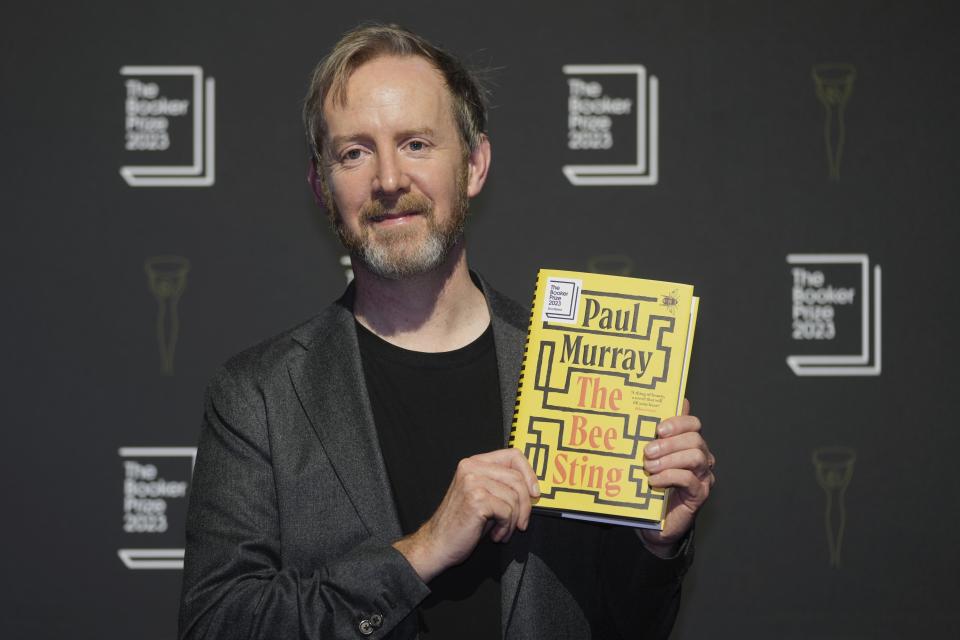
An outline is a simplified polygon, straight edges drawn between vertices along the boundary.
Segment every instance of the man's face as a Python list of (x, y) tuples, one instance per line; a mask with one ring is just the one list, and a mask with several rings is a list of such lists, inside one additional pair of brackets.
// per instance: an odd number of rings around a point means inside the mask
[(325, 200), (343, 245), (374, 274), (393, 279), (424, 273), (440, 266), (461, 236), (469, 199), (481, 188), (490, 154), (486, 141), (482, 169), (478, 171), (476, 153), (466, 154), (453, 115), (449, 92), (440, 73), (425, 59), (415, 56), (381, 56), (358, 67), (347, 82), (345, 106), (327, 98), (324, 108), (327, 129), (322, 170), (326, 177)]

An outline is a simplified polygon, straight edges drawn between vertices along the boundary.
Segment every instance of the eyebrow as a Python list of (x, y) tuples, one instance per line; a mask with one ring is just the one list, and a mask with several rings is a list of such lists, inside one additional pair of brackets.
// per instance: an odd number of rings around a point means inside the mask
[[(328, 146), (331, 150), (336, 149), (346, 143), (360, 140), (369, 139), (368, 134), (357, 132), (348, 134), (335, 136), (331, 139)], [(413, 128), (404, 130), (398, 133), (396, 137), (400, 139), (419, 136), (436, 137), (437, 133), (434, 129), (428, 126)]]

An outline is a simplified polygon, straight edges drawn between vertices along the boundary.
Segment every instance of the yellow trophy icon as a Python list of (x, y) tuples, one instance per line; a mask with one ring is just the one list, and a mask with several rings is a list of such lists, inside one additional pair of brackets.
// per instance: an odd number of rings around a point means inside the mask
[(845, 108), (852, 94), (856, 71), (854, 65), (830, 63), (813, 65), (812, 72), (817, 97), (825, 109), (824, 137), (828, 162), (828, 175), (831, 180), (839, 180), (841, 160), (845, 141), (845, 123), (844, 114)]
[(158, 306), (156, 322), (156, 330), (161, 362), (161, 374), (166, 375), (173, 375), (175, 349), (179, 331), (178, 302), (187, 285), (186, 278), (191, 263), (184, 257), (169, 255), (149, 257), (144, 263), (149, 289), (156, 299)]
[(633, 260), (629, 256), (618, 254), (611, 254), (607, 255), (599, 255), (589, 258), (587, 262), (588, 271), (601, 274), (621, 276), (630, 276), (633, 270)]
[(841, 550), (846, 521), (845, 492), (852, 478), (856, 453), (852, 448), (835, 446), (815, 449), (812, 455), (817, 481), (826, 493), (825, 525), (830, 557), (830, 566), (840, 567)]

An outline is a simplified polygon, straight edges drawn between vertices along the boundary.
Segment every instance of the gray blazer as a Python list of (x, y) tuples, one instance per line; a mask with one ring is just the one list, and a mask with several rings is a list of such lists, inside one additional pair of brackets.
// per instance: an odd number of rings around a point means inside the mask
[[(352, 289), (312, 320), (231, 358), (217, 373), (209, 386), (188, 511), (185, 567), (179, 624), (181, 638), (416, 638), (417, 616), (411, 614), (430, 591), (391, 543), (402, 536), (365, 388), (352, 311)], [(501, 582), (503, 636), (510, 639), (545, 638), (668, 637), (679, 604), (680, 582), (692, 555), (689, 544), (675, 560), (661, 560), (648, 553), (629, 529), (534, 516), (527, 532), (517, 532), (503, 550)], [(491, 315), (499, 368), (505, 441), (509, 432), (529, 313), (483, 284)]]

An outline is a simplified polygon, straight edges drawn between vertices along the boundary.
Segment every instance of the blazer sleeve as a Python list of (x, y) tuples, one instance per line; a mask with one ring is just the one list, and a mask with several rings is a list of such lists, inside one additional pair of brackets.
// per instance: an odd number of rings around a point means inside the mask
[[(423, 583), (403, 556), (389, 544), (369, 537), (321, 567), (284, 566), (276, 486), (263, 404), (255, 391), (244, 390), (226, 370), (222, 370), (209, 387), (188, 508), (185, 564), (179, 622), (179, 638), (265, 639), (270, 638), (376, 638), (414, 635), (416, 615), (407, 617), (430, 591)], [(316, 523), (319, 531), (336, 523)]]

